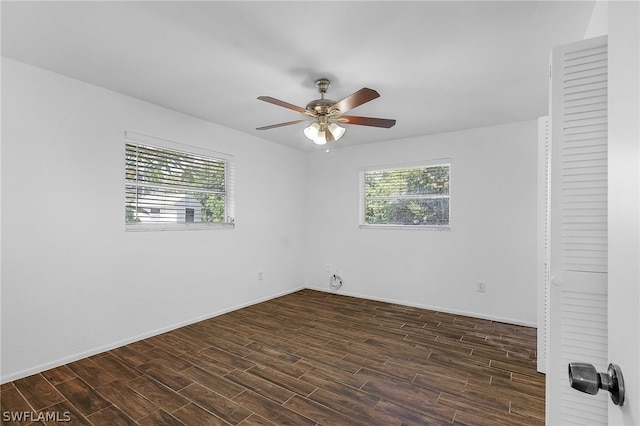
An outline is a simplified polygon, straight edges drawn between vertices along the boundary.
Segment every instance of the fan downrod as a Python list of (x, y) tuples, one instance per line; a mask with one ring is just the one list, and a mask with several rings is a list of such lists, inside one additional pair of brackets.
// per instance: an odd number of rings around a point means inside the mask
[(321, 95), (320, 99), (313, 100), (306, 105), (306, 110), (310, 112), (313, 116), (321, 116), (329, 114), (329, 107), (333, 106), (336, 102), (332, 100), (323, 98), (328, 89), (330, 82), (327, 78), (323, 78), (316, 80), (315, 84), (318, 90)]

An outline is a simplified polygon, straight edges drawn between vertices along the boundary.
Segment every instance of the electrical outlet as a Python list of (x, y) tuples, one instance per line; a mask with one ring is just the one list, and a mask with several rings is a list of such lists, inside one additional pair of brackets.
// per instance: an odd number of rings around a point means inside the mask
[(478, 281), (480, 282), (477, 282), (477, 292), (481, 292), (484, 293), (486, 289), (486, 283), (482, 281)]
[(263, 279), (263, 272), (261, 271), (259, 271), (257, 277), (258, 281), (262, 281)]

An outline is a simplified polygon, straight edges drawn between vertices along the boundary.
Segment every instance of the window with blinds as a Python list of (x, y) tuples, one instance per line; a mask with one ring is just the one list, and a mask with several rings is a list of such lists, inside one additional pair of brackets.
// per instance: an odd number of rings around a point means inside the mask
[(233, 226), (233, 163), (229, 156), (194, 152), (177, 148), (178, 144), (153, 138), (133, 135), (128, 132), (125, 143), (125, 218), (127, 230), (207, 229)]
[(445, 228), (449, 228), (450, 204), (450, 163), (432, 165), (397, 168), (383, 168), (360, 171), (361, 212), (360, 217), (360, 226), (369, 227)]

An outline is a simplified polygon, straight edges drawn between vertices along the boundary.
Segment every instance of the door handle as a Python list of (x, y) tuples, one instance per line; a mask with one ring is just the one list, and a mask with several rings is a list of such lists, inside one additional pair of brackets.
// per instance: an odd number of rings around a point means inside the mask
[(615, 364), (609, 364), (607, 373), (598, 373), (595, 367), (590, 364), (579, 362), (573, 362), (568, 364), (568, 372), (571, 387), (585, 393), (594, 395), (598, 393), (599, 389), (603, 389), (609, 391), (612, 400), (615, 405), (621, 406), (624, 404), (625, 394), (624, 382), (622, 372), (619, 366)]

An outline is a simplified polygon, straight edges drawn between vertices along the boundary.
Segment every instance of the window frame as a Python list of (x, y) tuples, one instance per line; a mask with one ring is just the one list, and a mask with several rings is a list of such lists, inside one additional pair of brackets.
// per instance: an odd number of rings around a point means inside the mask
[[(359, 216), (358, 220), (360, 229), (406, 230), (427, 231), (447, 231), (451, 230), (452, 217), (451, 214), (451, 205), (452, 193), (451, 189), (452, 173), (452, 161), (450, 157), (416, 162), (379, 165), (361, 167), (358, 171), (359, 181), (359, 194), (358, 198), (359, 208)], [(449, 202), (449, 219), (447, 224), (421, 225), (389, 224), (370, 224), (366, 223), (365, 213), (367, 198), (365, 192), (365, 177), (367, 172), (402, 170), (421, 168), (439, 167), (440, 166), (448, 166), (449, 170), (449, 190), (447, 196), (438, 195), (430, 196), (421, 196), (418, 198), (448, 198)], [(411, 198), (411, 196), (406, 197), (397, 197), (400, 198)]]
[[(225, 184), (225, 222), (127, 222), (125, 216), (125, 231), (171, 231), (200, 230), (223, 230), (235, 228), (235, 156), (195, 146), (141, 134), (125, 130), (124, 147), (124, 164), (126, 170), (127, 164), (127, 145), (132, 144), (174, 151), (187, 155), (191, 155), (224, 162)], [(126, 201), (127, 187), (138, 184), (127, 179), (126, 174), (124, 178), (125, 202), (125, 211), (127, 206)]]

